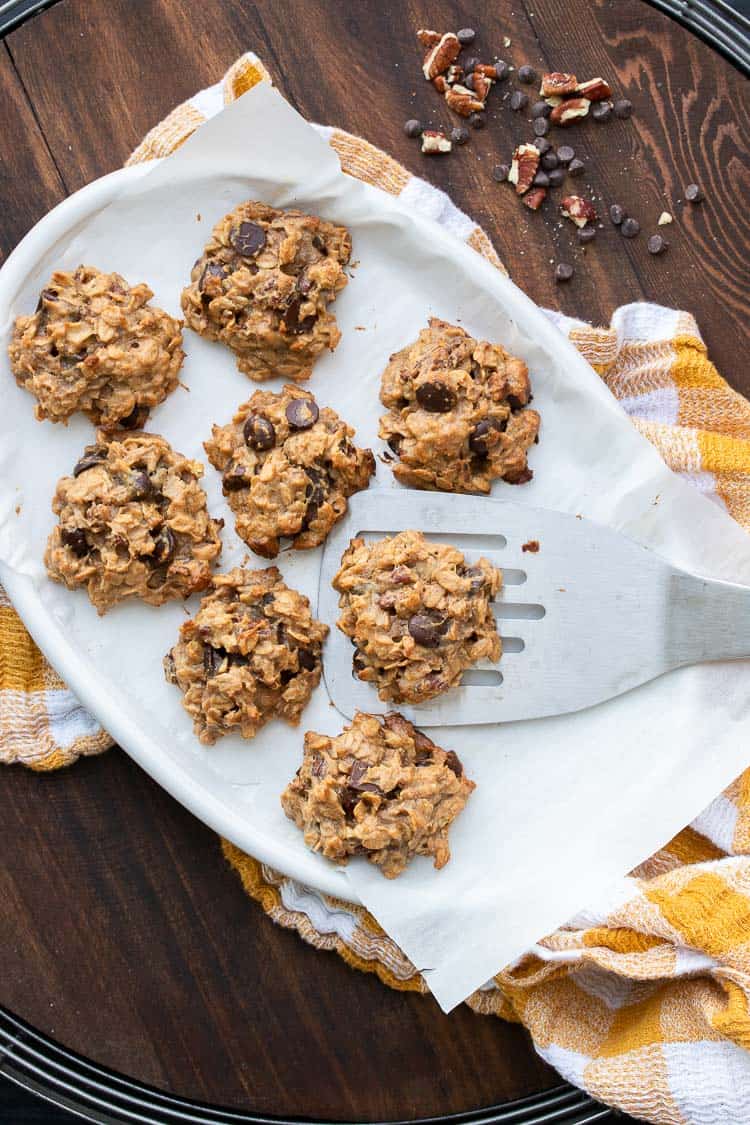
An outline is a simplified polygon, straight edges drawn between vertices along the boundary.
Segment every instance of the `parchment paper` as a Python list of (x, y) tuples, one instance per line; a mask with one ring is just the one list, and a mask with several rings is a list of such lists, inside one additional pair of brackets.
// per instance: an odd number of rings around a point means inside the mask
[[(0, 325), (4, 374), (0, 435), (0, 559), (37, 582), (52, 619), (63, 623), (83, 662), (110, 681), (113, 697), (157, 737), (165, 759), (191, 764), (197, 787), (215, 774), (231, 782), (242, 814), (297, 856), (305, 845), (279, 807), (279, 793), (299, 765), (304, 729), (336, 733), (341, 724), (321, 685), (296, 731), (275, 721), (250, 743), (228, 737), (213, 749), (200, 748), (176, 690), (162, 679), (161, 662), (186, 614), (183, 605), (118, 607), (100, 620), (83, 593), (74, 594), (46, 580), (40, 560), (53, 519), (49, 506), (57, 477), (70, 470), (94, 429), (79, 417), (67, 427), (34, 421), (32, 397), (15, 387), (5, 352), (14, 315), (31, 310), (52, 269), (87, 263), (151, 284), (157, 304), (179, 316), (179, 294), (214, 222), (240, 201), (255, 197), (277, 206), (296, 205), (348, 224), (354, 236), (354, 278), (333, 306), (344, 336), (337, 351), (318, 362), (308, 387), (357, 427), (358, 442), (382, 450), (377, 434), (379, 376), (391, 352), (413, 339), (431, 314), (460, 322), (476, 335), (498, 341), (528, 360), (542, 425), (541, 444), (532, 450), (533, 483), (513, 490), (512, 499), (584, 515), (622, 530), (675, 562), (705, 574), (750, 583), (749, 541), (727, 514), (668, 471), (650, 445), (637, 433), (593, 371), (575, 359), (563, 337), (541, 345), (540, 315), (514, 287), (456, 241), (409, 214), (406, 206), (342, 174), (335, 153), (271, 88), (263, 84), (208, 123), (173, 156), (127, 187), (113, 203), (39, 255), (37, 267), (12, 292), (0, 282)], [(447, 1011), (538, 939), (587, 904), (690, 821), (750, 760), (748, 669), (743, 661), (683, 669), (603, 706), (573, 716), (494, 727), (441, 730), (438, 740), (459, 753), (478, 788), (451, 832), (452, 862), (440, 873), (420, 858), (395, 882), (360, 859), (345, 874), (351, 887), (425, 975), (438, 1002)], [(225, 350), (186, 331), (185, 384), (153, 413), (150, 425), (186, 454), (206, 461), (201, 445), (213, 421), (224, 423), (254, 389)], [(213, 515), (225, 517), (223, 569), (235, 565), (247, 555), (223, 499), (218, 475), (207, 466), (205, 482)], [(320, 551), (283, 554), (278, 561), (287, 581), (315, 599)], [(378, 487), (394, 487), (389, 468), (378, 463)]]

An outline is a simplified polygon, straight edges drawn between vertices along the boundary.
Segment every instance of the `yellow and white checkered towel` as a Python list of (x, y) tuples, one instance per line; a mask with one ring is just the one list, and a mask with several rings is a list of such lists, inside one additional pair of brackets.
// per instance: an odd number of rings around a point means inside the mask
[[(669, 844), (611, 890), (610, 897), (543, 940), (466, 1002), (475, 1010), (525, 1024), (539, 1053), (568, 1079), (604, 1102), (659, 1125), (739, 1125), (750, 1122), (750, 769)], [(750, 404), (726, 384), (709, 360), (691, 314), (638, 303), (617, 310), (609, 328), (597, 328), (550, 313), (600, 375), (636, 426), (656, 447), (667, 464), (716, 501), (750, 531)], [(44, 661), (0, 590), (0, 761), (48, 771), (107, 748), (111, 742)], [(354, 968), (374, 973), (394, 989), (427, 992), (424, 980), (365, 910), (334, 900), (271, 871), (224, 840), (224, 854), (239, 874), (245, 889), (276, 923), (293, 929), (319, 949), (334, 950)], [(345, 171), (407, 201), (503, 268), (485, 234), (445, 196), (363, 140), (334, 129), (319, 127), (338, 154)], [(168, 155), (209, 116), (268, 76), (259, 60), (250, 53), (236, 62), (221, 82), (176, 109), (143, 140), (130, 163)]]

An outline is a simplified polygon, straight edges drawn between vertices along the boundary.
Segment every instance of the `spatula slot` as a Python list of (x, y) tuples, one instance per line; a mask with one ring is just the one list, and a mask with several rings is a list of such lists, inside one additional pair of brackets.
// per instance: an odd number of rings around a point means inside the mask
[(546, 610), (544, 606), (537, 604), (524, 603), (503, 601), (492, 604), (493, 612), (496, 618), (505, 619), (518, 619), (535, 620), (542, 619), (546, 614)]
[(527, 574), (524, 570), (502, 567), (503, 579), (503, 584), (507, 586), (523, 585), (527, 580)]
[(523, 652), (525, 648), (525, 642), (521, 637), (507, 636), (501, 636), (502, 643), (503, 655)]
[(503, 676), (500, 671), (488, 669), (470, 669), (465, 672), (461, 679), (461, 687), (496, 686), (503, 682)]

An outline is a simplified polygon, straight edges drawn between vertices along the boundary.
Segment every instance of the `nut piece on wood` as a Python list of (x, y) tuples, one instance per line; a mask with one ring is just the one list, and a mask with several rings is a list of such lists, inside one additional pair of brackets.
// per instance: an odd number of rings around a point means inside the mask
[(544, 97), (560, 97), (572, 94), (576, 92), (578, 87), (578, 83), (576, 75), (570, 73), (558, 72), (551, 72), (543, 75), (541, 83), (540, 95)]
[(449, 85), (460, 84), (464, 77), (464, 70), (459, 64), (453, 64), (448, 69), (445, 76), (445, 80)]
[(426, 79), (431, 81), (435, 77), (444, 73), (457, 59), (461, 50), (461, 45), (455, 33), (450, 32), (442, 35), (439, 41), (428, 51), (423, 64), (423, 73)]
[(587, 115), (589, 111), (590, 102), (587, 98), (568, 98), (552, 109), (549, 120), (552, 124), (564, 126), (570, 125), (574, 121)]
[(493, 82), (498, 79), (498, 69), (496, 65), (479, 63), (474, 66), (474, 74), (479, 73), (488, 78)]
[(472, 113), (479, 112), (485, 108), (485, 102), (481, 100), (471, 91), (459, 84), (445, 89), (445, 99), (450, 109), (464, 117), (470, 117)]
[(421, 142), (421, 149), (422, 153), (431, 155), (438, 154), (444, 154), (450, 152), (452, 148), (452, 143), (442, 132), (434, 130), (427, 130), (422, 133)]
[(564, 198), (560, 206), (561, 214), (565, 217), (570, 219), (580, 228), (585, 227), (588, 222), (594, 222), (597, 217), (597, 213), (591, 202), (580, 196), (573, 195)]
[(437, 44), (441, 38), (441, 34), (435, 31), (427, 29), (419, 29), (417, 32), (417, 37), (421, 45), (427, 49), (431, 48)]
[(474, 92), (481, 101), (485, 102), (494, 81), (488, 75), (478, 68), (475, 68), (472, 75)]
[(445, 94), (449, 87), (445, 75), (437, 75), (431, 80), (434, 87), (440, 94)]
[(523, 197), (523, 202), (526, 207), (533, 211), (537, 211), (541, 206), (547, 195), (547, 189), (543, 187), (534, 187)]
[(540, 156), (538, 149), (534, 146), (529, 144), (520, 144), (513, 153), (511, 166), (507, 181), (515, 185), (515, 190), (518, 195), (524, 195), (531, 186), (539, 166)]
[(578, 84), (575, 93), (579, 96), (587, 99), (593, 102), (602, 101), (611, 97), (611, 89), (608, 83), (600, 77), (596, 77), (583, 83)]

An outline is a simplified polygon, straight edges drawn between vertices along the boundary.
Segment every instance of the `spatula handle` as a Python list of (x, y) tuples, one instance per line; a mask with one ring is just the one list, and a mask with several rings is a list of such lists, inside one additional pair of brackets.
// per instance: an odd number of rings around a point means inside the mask
[(736, 659), (750, 657), (750, 587), (721, 581), (705, 579), (682, 572), (675, 572), (672, 577), (666, 629), (667, 659), (671, 666), (723, 659)]

